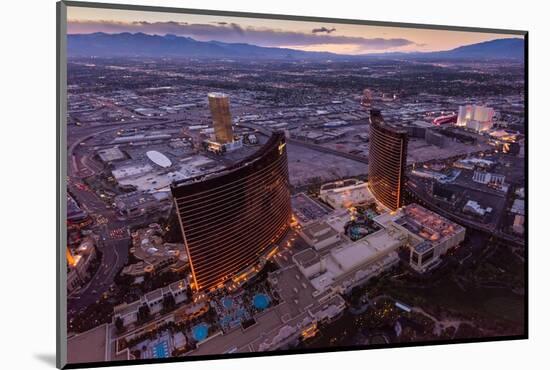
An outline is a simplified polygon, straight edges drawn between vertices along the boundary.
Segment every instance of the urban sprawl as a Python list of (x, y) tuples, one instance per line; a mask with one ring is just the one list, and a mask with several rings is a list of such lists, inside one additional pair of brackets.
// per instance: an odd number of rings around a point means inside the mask
[(68, 61), (68, 145), (67, 224), (68, 354), (70, 363), (156, 358), (433, 341), (513, 335), (523, 333), (525, 209), (525, 145), (523, 64), (511, 62), (437, 63), (374, 59), (360, 62), (255, 61), (106, 58), (73, 58)]

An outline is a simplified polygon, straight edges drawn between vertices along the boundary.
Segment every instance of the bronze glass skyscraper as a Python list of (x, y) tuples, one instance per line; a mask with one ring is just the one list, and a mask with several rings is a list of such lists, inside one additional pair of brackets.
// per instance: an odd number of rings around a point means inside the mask
[(230, 109), (229, 106), (229, 95), (222, 93), (213, 92), (208, 94), (209, 104), (213, 122), (215, 138), (218, 143), (223, 144), (233, 142), (233, 133)]
[(407, 132), (384, 122), (383, 118), (379, 110), (371, 110), (370, 115), (370, 135), (369, 166), (368, 181), (370, 190), (378, 201), (391, 210), (395, 210), (402, 205), (403, 192), (405, 181), (405, 171), (407, 156)]
[(193, 275), (195, 289), (202, 291), (216, 288), (248, 267), (255, 265), (270, 248), (289, 228), (291, 213), (287, 158), (284, 133), (275, 133), (257, 153), (235, 165), (221, 171), (196, 178), (174, 183), (171, 188)]

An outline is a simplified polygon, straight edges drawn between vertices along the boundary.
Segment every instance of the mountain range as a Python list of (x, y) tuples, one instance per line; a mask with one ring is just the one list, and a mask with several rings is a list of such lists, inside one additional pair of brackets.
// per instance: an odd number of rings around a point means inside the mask
[(243, 43), (228, 43), (217, 41), (199, 41), (192, 38), (168, 34), (164, 36), (141, 33), (123, 33), (111, 34), (99, 32), (88, 34), (69, 34), (67, 38), (67, 51), (69, 57), (177, 57), (200, 58), (236, 58), (291, 60), (310, 60), (378, 58), (420, 59), (447, 60), (451, 59), (466, 60), (523, 60), (524, 52), (524, 40), (520, 38), (497, 39), (480, 43), (462, 46), (448, 51), (402, 53), (404, 52), (394, 52), (358, 55), (344, 55), (327, 52), (320, 52), (304, 51), (286, 48), (266, 47)]

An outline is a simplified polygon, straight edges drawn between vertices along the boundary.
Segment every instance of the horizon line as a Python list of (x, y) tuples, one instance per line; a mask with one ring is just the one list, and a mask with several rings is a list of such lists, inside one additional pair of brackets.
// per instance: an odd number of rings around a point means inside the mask
[(159, 33), (151, 33), (139, 31), (135, 32), (128, 31), (118, 32), (94, 31), (96, 32), (87, 32), (67, 33), (66, 36), (94, 35), (94, 34), (117, 35), (125, 34), (136, 35), (158, 36), (159, 37), (173, 36), (179, 38), (185, 38), (200, 42), (214, 42), (232, 45), (244, 44), (262, 48), (287, 49), (291, 50), (317, 54), (324, 53), (332, 54), (336, 56), (358, 57), (372, 55), (397, 54), (407, 55), (416, 54), (426, 54), (451, 51), (463, 47), (493, 42), (499, 40), (520, 40), (524, 42), (525, 38), (518, 35), (510, 35), (513, 37), (507, 37), (497, 38), (480, 42), (460, 45), (450, 49), (444, 49), (428, 51), (413, 50), (409, 51), (389, 51), (369, 52), (362, 54), (351, 54), (339, 53), (330, 51), (305, 50), (288, 46), (264, 46), (247, 42), (231, 42), (221, 41), (214, 39), (202, 41), (190, 36), (179, 35), (172, 33), (167, 33), (163, 34)]

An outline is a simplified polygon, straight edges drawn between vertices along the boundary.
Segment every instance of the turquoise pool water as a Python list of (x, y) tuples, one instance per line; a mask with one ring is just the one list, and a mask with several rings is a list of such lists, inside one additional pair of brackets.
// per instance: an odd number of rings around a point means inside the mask
[(266, 309), (269, 305), (270, 301), (269, 297), (265, 294), (256, 294), (253, 298), (253, 304), (256, 309), (262, 310)]
[(199, 324), (195, 326), (192, 328), (193, 338), (197, 341), (201, 341), (207, 338), (208, 336), (208, 325), (203, 323), (204, 324)]
[(167, 358), (168, 356), (168, 344), (165, 340), (153, 346), (152, 352), (153, 358)]

